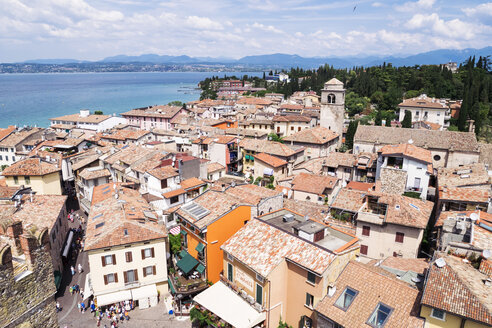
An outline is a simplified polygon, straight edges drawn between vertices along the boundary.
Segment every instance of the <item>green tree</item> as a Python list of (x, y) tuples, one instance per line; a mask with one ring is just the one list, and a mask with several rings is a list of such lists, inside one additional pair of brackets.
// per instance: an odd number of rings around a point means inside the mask
[(181, 234), (174, 235), (170, 234), (169, 235), (169, 239), (171, 251), (174, 254), (178, 254), (181, 250)]
[(95, 113), (93, 114), (98, 115), (103, 115), (103, 111), (97, 110), (93, 112)]
[(279, 142), (283, 143), (283, 141), (281, 137), (280, 137), (275, 133), (270, 133), (268, 136), (268, 140), (274, 141), (275, 142)]
[(375, 121), (375, 125), (377, 126), (381, 126), (382, 124), (382, 112), (381, 110), (377, 110), (376, 112)]
[(402, 122), (402, 127), (405, 128), (411, 128), (412, 126), (412, 121), (411, 112), (407, 110), (405, 112), (404, 118)]
[(345, 105), (348, 110), (349, 116), (354, 116), (355, 114), (359, 114), (363, 112), (367, 105), (369, 101), (369, 99), (365, 97), (361, 97), (357, 94), (354, 92), (349, 92), (346, 94), (345, 101)]
[(359, 122), (360, 121), (355, 120), (350, 122), (348, 127), (347, 130), (345, 138), (345, 144), (348, 150), (353, 149), (353, 144), (354, 138)]
[(206, 310), (201, 311), (197, 308), (195, 307), (190, 310), (190, 320), (194, 323), (201, 327), (213, 326), (213, 322), (210, 313)]
[(173, 101), (168, 103), (169, 106), (173, 106), (182, 107), (184, 105), (183, 102), (179, 101)]

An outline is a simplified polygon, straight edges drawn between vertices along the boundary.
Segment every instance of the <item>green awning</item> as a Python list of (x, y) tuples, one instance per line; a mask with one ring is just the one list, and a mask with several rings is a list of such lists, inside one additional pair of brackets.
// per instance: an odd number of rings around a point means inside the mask
[(172, 282), (171, 283), (171, 279), (169, 279), (168, 282), (169, 288), (172, 294), (176, 294), (176, 290), (175, 289)]
[(186, 275), (190, 273), (199, 263), (197, 260), (188, 253), (182, 258), (182, 259), (177, 262), (177, 265)]
[(245, 155), (245, 159), (248, 160), (252, 159), (251, 158), (251, 156), (249, 155)]
[(177, 255), (181, 258), (182, 258), (187, 254), (189, 253), (185, 250), (183, 250)]
[(195, 249), (199, 252), (199, 253), (203, 251), (205, 247), (202, 243), (199, 243)]
[(62, 276), (60, 272), (58, 271), (54, 271), (54, 280), (57, 291), (58, 290), (61, 284)]
[(200, 264), (196, 267), (196, 271), (200, 273), (200, 274), (204, 274), (203, 273), (205, 269), (205, 267), (201, 264)]
[(187, 234), (187, 232), (185, 230), (181, 229), (181, 231), (180, 231), (182, 235), (186, 236)]

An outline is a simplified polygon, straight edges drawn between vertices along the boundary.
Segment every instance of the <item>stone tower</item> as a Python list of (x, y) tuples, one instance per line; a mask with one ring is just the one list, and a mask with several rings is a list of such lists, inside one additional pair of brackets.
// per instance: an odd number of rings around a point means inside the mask
[(324, 87), (321, 91), (320, 126), (330, 129), (340, 135), (339, 141), (342, 139), (343, 126), (345, 109), (345, 91), (343, 83), (335, 78), (333, 78), (324, 84)]

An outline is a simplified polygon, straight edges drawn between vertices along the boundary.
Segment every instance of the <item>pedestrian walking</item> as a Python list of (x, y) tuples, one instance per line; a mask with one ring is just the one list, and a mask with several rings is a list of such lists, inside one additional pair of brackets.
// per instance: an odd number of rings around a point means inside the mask
[(70, 268), (72, 276), (75, 275), (76, 272), (74, 267), (72, 265)]
[(125, 317), (126, 321), (130, 321), (128, 320), (130, 319), (128, 310), (125, 310)]
[(73, 294), (73, 288), (74, 287), (70, 286), (69, 291), (72, 296)]
[(81, 313), (82, 311), (82, 304), (80, 301), (78, 304), (78, 308)]
[(84, 298), (84, 293), (83, 289), (80, 289), (80, 294), (82, 301)]
[(78, 269), (79, 273), (82, 273), (83, 272), (83, 268), (80, 262), (78, 265)]
[(58, 301), (56, 303), (56, 311), (59, 312), (62, 310), (60, 305)]

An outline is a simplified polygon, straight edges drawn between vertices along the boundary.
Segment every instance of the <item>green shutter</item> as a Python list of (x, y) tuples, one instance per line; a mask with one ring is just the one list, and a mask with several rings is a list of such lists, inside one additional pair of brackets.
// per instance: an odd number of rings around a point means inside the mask
[(263, 297), (263, 287), (257, 284), (256, 287), (256, 303), (262, 305)]
[(228, 263), (228, 280), (232, 282), (233, 282), (233, 268), (232, 264)]

